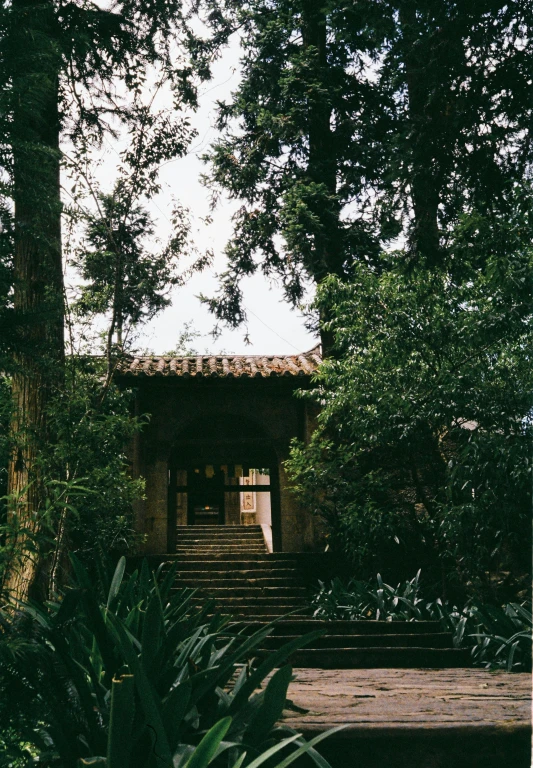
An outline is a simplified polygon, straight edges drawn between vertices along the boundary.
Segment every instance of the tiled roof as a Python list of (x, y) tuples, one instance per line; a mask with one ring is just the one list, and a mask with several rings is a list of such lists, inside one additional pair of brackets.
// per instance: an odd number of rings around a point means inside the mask
[(119, 367), (119, 374), (138, 377), (155, 376), (178, 377), (182, 378), (197, 377), (243, 378), (248, 377), (263, 378), (276, 376), (293, 377), (311, 375), (321, 362), (320, 346), (307, 352), (293, 355), (266, 356), (258, 355), (249, 356), (243, 355), (177, 357), (167, 356), (137, 357), (124, 361)]

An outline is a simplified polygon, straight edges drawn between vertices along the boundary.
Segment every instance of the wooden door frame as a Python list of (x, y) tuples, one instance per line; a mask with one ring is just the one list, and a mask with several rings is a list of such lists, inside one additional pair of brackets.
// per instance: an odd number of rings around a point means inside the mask
[[(270, 474), (270, 495), (271, 517), (273, 552), (282, 552), (281, 492), (280, 487), (280, 466), (277, 454), (272, 445), (263, 445), (262, 450), (246, 462), (250, 466), (268, 467)], [(186, 454), (187, 443), (181, 441), (172, 448), (169, 459), (168, 466), (167, 501), (167, 553), (172, 553), (176, 551), (177, 523), (177, 496), (178, 492), (177, 479), (178, 464), (186, 463), (188, 465), (196, 463), (189, 456), (186, 461), (177, 462), (178, 453)], [(223, 464), (240, 463), (236, 461), (230, 461), (221, 457), (225, 448), (221, 447), (221, 452), (217, 451), (217, 457), (213, 456), (208, 460), (202, 459), (202, 463)], [(246, 455), (251, 446), (242, 445), (242, 452)], [(235, 455), (234, 451), (230, 451), (233, 457)]]

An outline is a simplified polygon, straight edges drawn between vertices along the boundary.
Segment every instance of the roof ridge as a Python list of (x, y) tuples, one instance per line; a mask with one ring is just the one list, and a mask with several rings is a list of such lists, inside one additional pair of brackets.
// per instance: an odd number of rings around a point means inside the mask
[(157, 354), (146, 355), (132, 354), (125, 354), (126, 359), (137, 360), (142, 360), (167, 358), (177, 360), (194, 360), (199, 357), (204, 358), (215, 358), (219, 359), (230, 358), (252, 358), (256, 359), (267, 358), (279, 358), (281, 359), (291, 357), (305, 356), (315, 354), (321, 355), (321, 344), (319, 343), (310, 349), (302, 352), (296, 352), (285, 354), (276, 353), (272, 354), (257, 353), (259, 354), (237, 353), (201, 353), (189, 355)]
[(248, 355), (244, 354), (224, 355), (184, 355), (180, 356), (164, 355), (129, 355), (124, 357), (118, 367), (118, 375), (128, 376), (194, 378), (248, 378), (293, 377), (310, 376), (316, 371), (322, 359), (320, 344), (305, 352), (288, 355)]

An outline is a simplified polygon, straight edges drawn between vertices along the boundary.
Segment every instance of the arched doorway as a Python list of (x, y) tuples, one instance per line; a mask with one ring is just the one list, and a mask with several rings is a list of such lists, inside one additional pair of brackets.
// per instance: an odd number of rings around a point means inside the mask
[(270, 526), (274, 551), (281, 551), (281, 521), (279, 479), (279, 461), (272, 442), (257, 423), (241, 416), (215, 413), (192, 420), (176, 436), (169, 458), (168, 475), (168, 512), (167, 541), (169, 553), (175, 550), (178, 527), (185, 525), (239, 525), (248, 520)]

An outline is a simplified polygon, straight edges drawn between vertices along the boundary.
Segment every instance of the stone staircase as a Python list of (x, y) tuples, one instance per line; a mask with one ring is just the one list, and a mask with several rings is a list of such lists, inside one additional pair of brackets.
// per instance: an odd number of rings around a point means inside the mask
[[(441, 631), (439, 622), (413, 622), (341, 621), (325, 621), (303, 618), (298, 621), (288, 619), (276, 624), (273, 632), (264, 642), (264, 651), (272, 651), (296, 637), (318, 629), (324, 631), (323, 635), (293, 654), (290, 659), (294, 667), (329, 669), (412, 668), (452, 668), (470, 666), (470, 651), (454, 649), (451, 634)], [(258, 622), (251, 625), (248, 632), (261, 626)]]
[(324, 575), (320, 573), (323, 555), (295, 553), (267, 553), (261, 526), (206, 526), (178, 526), (176, 555), (167, 559), (180, 562), (175, 588), (190, 587), (197, 589), (197, 600), (214, 599), (218, 610), (231, 616), (242, 631), (253, 632), (268, 622), (275, 621), (272, 634), (266, 638), (261, 653), (271, 652), (294, 638), (315, 630), (322, 630), (324, 634), (291, 656), (293, 666), (329, 669), (386, 668), (444, 668), (469, 666), (469, 652), (453, 648), (451, 633), (442, 632), (438, 622), (323, 621), (311, 618), (307, 599), (310, 585)]
[(180, 565), (176, 583), (176, 587), (195, 587), (200, 598), (214, 598), (218, 609), (238, 619), (269, 621), (297, 610), (304, 610), (307, 605), (306, 597), (307, 591), (298, 566), (298, 555), (268, 554), (260, 525), (248, 526), (182, 526), (178, 526), (176, 553)]

